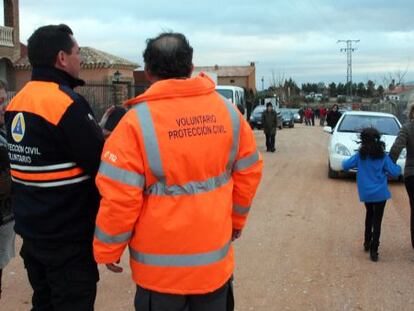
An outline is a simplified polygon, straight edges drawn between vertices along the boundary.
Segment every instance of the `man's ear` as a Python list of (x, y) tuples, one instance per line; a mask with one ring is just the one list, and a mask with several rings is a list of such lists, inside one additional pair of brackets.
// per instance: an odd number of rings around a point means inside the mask
[(65, 52), (61, 50), (62, 51), (59, 51), (56, 57), (55, 67), (59, 68), (61, 69), (66, 68), (67, 63), (66, 56)]
[(154, 75), (153, 76), (147, 67), (145, 65), (144, 72), (146, 78), (149, 82), (153, 83), (159, 80)]

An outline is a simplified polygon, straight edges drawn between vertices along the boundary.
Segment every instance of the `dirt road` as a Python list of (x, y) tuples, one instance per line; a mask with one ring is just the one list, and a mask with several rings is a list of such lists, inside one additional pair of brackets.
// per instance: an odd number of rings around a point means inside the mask
[[(327, 179), (327, 143), (330, 135), (323, 133), (320, 127), (306, 127), (297, 124), (294, 129), (285, 129), (277, 133), (277, 153), (264, 153), (264, 141), (262, 133), (256, 131), (257, 141), (265, 162), (264, 176), (246, 228), (241, 239), (235, 244), (237, 266), (235, 274), (236, 311), (257, 310), (263, 311), (288, 310), (414, 310), (414, 252), (411, 248), (409, 238), (409, 207), (403, 183), (391, 183), (392, 199), (388, 201), (383, 222), (379, 262), (373, 263), (362, 249), (363, 237), (364, 207), (358, 202), (355, 182), (352, 178), (333, 180)], [(129, 276), (127, 256), (123, 256), (122, 264), (127, 270), (117, 276), (101, 268), (101, 280), (99, 284), (96, 310), (133, 310), (132, 305), (134, 286)], [(3, 297), (0, 303), (0, 311), (29, 310), (31, 293), (21, 259), (17, 258), (5, 269)]]

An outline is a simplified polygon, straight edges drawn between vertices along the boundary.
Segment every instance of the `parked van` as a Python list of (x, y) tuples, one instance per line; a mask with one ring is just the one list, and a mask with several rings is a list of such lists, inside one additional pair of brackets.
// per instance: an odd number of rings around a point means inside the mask
[(244, 89), (240, 87), (234, 86), (227, 86), (217, 85), (216, 87), (216, 91), (226, 98), (230, 100), (233, 104), (237, 106), (240, 112), (244, 115), (246, 110), (246, 102), (245, 98)]

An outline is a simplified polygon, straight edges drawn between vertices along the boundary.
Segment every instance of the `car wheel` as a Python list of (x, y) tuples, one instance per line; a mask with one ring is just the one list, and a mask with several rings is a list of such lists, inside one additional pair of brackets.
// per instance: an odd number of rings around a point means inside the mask
[(339, 177), (339, 172), (332, 170), (331, 165), (330, 167), (330, 162), (328, 162), (328, 177), (332, 179), (334, 179)]

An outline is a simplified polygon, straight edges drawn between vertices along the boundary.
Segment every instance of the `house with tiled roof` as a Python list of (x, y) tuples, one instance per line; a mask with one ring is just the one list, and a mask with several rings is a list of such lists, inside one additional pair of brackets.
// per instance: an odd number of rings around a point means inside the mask
[(223, 66), (219, 65), (211, 66), (196, 66), (194, 70), (197, 72), (208, 72), (213, 73), (217, 75), (217, 85), (232, 85), (241, 87), (247, 90), (252, 90), (255, 94), (256, 90), (256, 72), (255, 63), (253, 62), (248, 66)]
[(386, 100), (399, 101), (403, 97), (414, 92), (414, 85), (409, 84), (411, 85), (399, 85), (395, 86), (392, 88), (388, 88), (384, 93), (384, 99)]
[[(91, 47), (81, 47), (80, 52), (83, 61), (81, 67), (80, 78), (84, 80), (89, 84), (97, 84), (95, 83), (109, 84), (116, 80), (116, 81), (132, 85), (134, 84), (133, 75), (134, 70), (140, 66), (138, 64), (125, 59)], [(18, 91), (26, 82), (30, 80), (31, 68), (27, 55), (23, 55), (14, 65), (16, 73), (16, 87)]]
[[(217, 65), (213, 66), (196, 66), (194, 69), (193, 76), (198, 74), (199, 72), (203, 72), (210, 76), (218, 85), (229, 85), (238, 86), (246, 89), (247, 90), (252, 90), (255, 94), (256, 90), (256, 75), (255, 64), (251, 62), (250, 66), (221, 66)], [(138, 85), (148, 87), (150, 84), (145, 75), (144, 71), (140, 70), (135, 70), (134, 75), (135, 85)]]
[[(3, 0), (4, 16), (4, 23), (0, 27), (0, 79), (7, 81), (10, 91), (17, 91), (21, 89), (25, 83), (29, 81), (31, 77), (31, 67), (27, 55), (27, 48), (24, 44), (20, 43), (19, 16), (19, 0)], [(113, 84), (114, 81), (119, 85), (130, 86), (134, 85), (133, 71), (139, 67), (138, 64), (117, 56), (89, 47), (80, 48), (83, 61), (80, 78), (91, 84)], [(131, 96), (136, 94), (127, 94)]]

